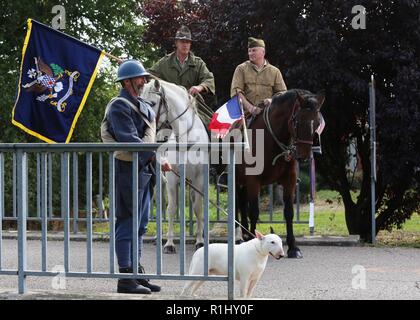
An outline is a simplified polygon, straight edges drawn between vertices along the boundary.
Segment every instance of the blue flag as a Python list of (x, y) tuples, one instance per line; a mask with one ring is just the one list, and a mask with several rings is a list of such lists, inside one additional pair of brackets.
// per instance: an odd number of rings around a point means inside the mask
[(22, 52), (22, 59), (18, 86), (17, 97), (12, 114), (12, 123), (26, 132), (48, 143), (63, 142), (69, 142), (96, 76), (100, 64), (105, 53), (76, 39), (28, 18), (28, 29)]

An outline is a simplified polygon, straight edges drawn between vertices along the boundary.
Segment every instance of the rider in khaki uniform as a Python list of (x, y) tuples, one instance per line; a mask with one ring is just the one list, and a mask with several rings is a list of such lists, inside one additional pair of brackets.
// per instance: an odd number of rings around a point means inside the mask
[(265, 58), (265, 44), (263, 40), (254, 38), (248, 38), (248, 50), (249, 60), (237, 66), (233, 76), (231, 87), (231, 96), (238, 94), (242, 99), (245, 109), (244, 111), (256, 115), (262, 111), (257, 106), (262, 104), (266, 105), (270, 103), (272, 96), (287, 90), (280, 70), (269, 63)]

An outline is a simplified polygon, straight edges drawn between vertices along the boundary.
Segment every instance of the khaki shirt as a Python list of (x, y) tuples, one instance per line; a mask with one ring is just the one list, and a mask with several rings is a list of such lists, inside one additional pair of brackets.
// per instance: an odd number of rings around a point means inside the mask
[(257, 70), (256, 66), (249, 61), (247, 61), (237, 66), (232, 79), (231, 90), (231, 97), (237, 94), (237, 91), (243, 93), (249, 102), (256, 106), (264, 101), (264, 99), (270, 98), (276, 94), (288, 90), (285, 84), (280, 70), (267, 62), (263, 68), (259, 70)]
[(176, 53), (172, 52), (161, 59), (147, 71), (165, 81), (171, 82), (185, 87), (188, 91), (193, 86), (202, 85), (205, 89), (207, 91), (215, 95), (215, 85), (213, 73), (209, 71), (204, 61), (190, 52), (189, 56), (182, 69), (178, 60), (177, 61)]

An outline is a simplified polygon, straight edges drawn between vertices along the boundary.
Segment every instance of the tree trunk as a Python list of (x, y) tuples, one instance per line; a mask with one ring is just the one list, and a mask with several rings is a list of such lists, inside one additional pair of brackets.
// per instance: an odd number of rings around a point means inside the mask
[(340, 178), (341, 191), (339, 190), (343, 198), (343, 202), (345, 207), (345, 217), (348, 230), (350, 235), (359, 235), (362, 241), (371, 242), (371, 224), (370, 203), (369, 182), (369, 178), (364, 173), (363, 178), (362, 187), (356, 204), (351, 197), (350, 187), (344, 171), (343, 172)]
[(352, 202), (348, 204), (345, 203), (345, 214), (346, 224), (350, 235), (359, 235), (362, 241), (371, 242), (371, 225), (370, 210), (366, 210), (366, 207), (362, 207), (358, 206)]
[[(370, 152), (369, 145), (369, 140), (362, 139), (363, 136), (361, 131), (356, 133), (357, 143), (357, 151), (359, 155), (363, 173), (363, 179), (360, 193), (356, 203), (351, 196), (351, 186), (347, 176), (346, 167), (348, 159), (347, 154), (346, 144), (329, 144), (325, 149), (326, 155), (318, 165), (318, 167), (322, 172), (333, 189), (337, 190), (342, 197), (345, 210), (345, 218), (346, 224), (349, 234), (354, 235), (359, 235), (363, 241), (371, 241), (371, 225), (370, 202), (370, 165), (369, 156)], [(334, 132), (330, 132), (331, 136), (331, 141), (340, 140), (340, 137), (334, 136)]]

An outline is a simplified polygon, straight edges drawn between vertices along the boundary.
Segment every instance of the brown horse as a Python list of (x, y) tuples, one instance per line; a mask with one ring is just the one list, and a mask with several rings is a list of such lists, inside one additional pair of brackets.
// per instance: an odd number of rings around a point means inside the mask
[[(249, 217), (251, 227), (249, 231), (254, 235), (259, 215), (258, 196), (262, 186), (277, 183), (283, 185), (284, 217), (286, 222), (288, 253), (288, 258), (302, 258), (302, 254), (296, 245), (293, 233), (293, 203), (297, 178), (297, 161), (309, 159), (314, 137), (314, 133), (320, 122), (320, 109), (325, 99), (324, 93), (314, 94), (306, 90), (294, 89), (273, 98), (272, 103), (258, 115), (248, 129), (252, 134), (250, 143), (252, 155), (256, 157), (256, 143), (264, 145), (264, 157), (256, 160), (264, 162), (263, 172), (258, 175), (247, 175), (246, 169), (255, 166), (244, 163), (236, 164), (237, 206), (236, 216), (238, 216), (238, 208), (241, 214), (241, 225), (247, 230), (242, 230), (242, 234), (245, 240), (249, 240), (248, 223)], [(264, 129), (264, 141), (257, 141), (255, 133), (257, 129)]]

